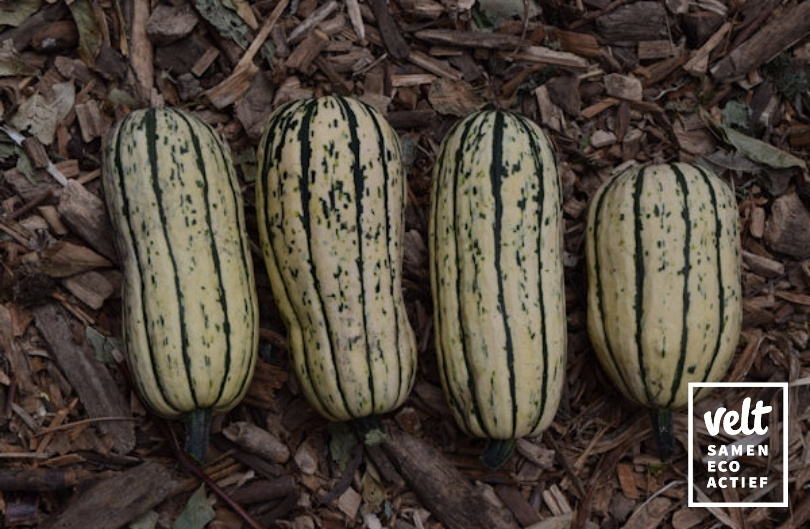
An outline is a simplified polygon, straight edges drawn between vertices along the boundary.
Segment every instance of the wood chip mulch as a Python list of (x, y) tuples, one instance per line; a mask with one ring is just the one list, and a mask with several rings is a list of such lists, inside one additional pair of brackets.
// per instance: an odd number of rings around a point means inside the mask
[[(471, 0), (0, 0), (0, 229), (0, 509), (3, 527), (83, 528), (154, 527), (419, 528), (651, 528), (727, 527), (753, 529), (807, 527), (810, 522), (810, 399), (806, 390), (810, 380), (810, 179), (806, 164), (810, 141), (810, 3), (793, 0), (614, 0), (475, 1)], [(187, 108), (208, 122), (228, 141), (240, 170), (248, 211), (253, 207), (254, 148), (269, 112), (290, 99), (330, 93), (354, 95), (381, 110), (401, 135), (410, 168), (404, 281), (409, 310), (420, 344), (420, 371), (411, 399), (385, 420), (389, 433), (383, 444), (362, 445), (345, 425), (328, 424), (309, 409), (287, 369), (284, 330), (276, 314), (261, 260), (255, 254), (262, 311), (262, 357), (248, 397), (237, 409), (216, 419), (206, 466), (197, 470), (176, 449), (181, 427), (156, 418), (141, 406), (128, 381), (120, 340), (120, 275), (100, 185), (102, 142), (110, 125), (135, 107), (169, 105)], [(687, 503), (687, 413), (675, 414), (676, 453), (667, 464), (659, 459), (647, 412), (621, 398), (598, 367), (584, 328), (583, 225), (589, 197), (613, 171), (634, 164), (677, 160), (698, 162), (714, 168), (735, 189), (743, 231), (744, 327), (738, 353), (726, 381), (791, 382), (788, 422), (774, 425), (789, 432), (789, 508), (688, 508)], [(566, 276), (569, 339), (565, 394), (554, 424), (539, 437), (521, 440), (513, 457), (497, 472), (480, 464), (481, 440), (467, 438), (453, 424), (439, 386), (433, 354), (425, 239), (430, 170), (443, 134), (462, 116), (489, 103), (521, 113), (546, 127), (556, 148), (564, 191)], [(745, 495), (727, 493), (718, 501), (745, 501)], [(253, 213), (248, 212), (252, 240), (258, 241)], [(192, 505), (206, 514), (194, 519)]]

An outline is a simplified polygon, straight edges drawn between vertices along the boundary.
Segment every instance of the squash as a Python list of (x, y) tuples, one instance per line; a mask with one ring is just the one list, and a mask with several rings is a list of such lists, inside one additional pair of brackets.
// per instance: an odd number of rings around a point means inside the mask
[(606, 373), (619, 390), (630, 399), (651, 408), (661, 454), (666, 459), (672, 452), (671, 411), (688, 403), (688, 382), (715, 382), (722, 378), (735, 352), (741, 328), (740, 245), (738, 211), (734, 195), (723, 181), (706, 169), (683, 163), (669, 163), (627, 169), (608, 180), (594, 195), (588, 211), (585, 240), (588, 283), (587, 306), (587, 327), (595, 352)]
[(402, 164), (399, 138), (377, 110), (355, 98), (328, 96), (291, 102), (273, 111), (258, 148), (256, 203), (261, 248), (275, 301), (287, 332), (292, 368), (309, 404), (328, 420), (343, 421), (373, 417), (395, 409), (406, 399), (413, 385), (416, 369), (416, 341), (405, 307), (402, 286), (402, 264), (406, 179)]
[(239, 183), (229, 154), (211, 127), (189, 113), (175, 108), (135, 110), (113, 126), (107, 138), (103, 166), (103, 187), (124, 271), (123, 331), (129, 368), (142, 400), (159, 415), (170, 418), (184, 417), (188, 426), (187, 449), (198, 461), (204, 458), (211, 415), (232, 409), (246, 393), (256, 362), (258, 342), (258, 306)]
[(541, 128), (525, 117), (499, 110), (486, 109), (474, 113), (452, 127), (441, 144), (434, 167), (429, 222), (429, 257), (434, 315), (435, 346), (442, 386), (457, 425), (468, 434), (491, 440), (482, 457), (485, 464), (497, 468), (507, 459), (517, 438), (534, 435), (549, 427), (558, 407), (563, 387), (566, 352), (566, 324), (562, 253), (561, 188), (553, 149)]

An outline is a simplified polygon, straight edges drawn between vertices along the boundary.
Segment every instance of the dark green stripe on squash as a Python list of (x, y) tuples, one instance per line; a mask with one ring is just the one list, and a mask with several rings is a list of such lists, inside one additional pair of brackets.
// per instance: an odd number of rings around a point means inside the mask
[(516, 438), (537, 433), (549, 425), (560, 399), (565, 352), (565, 327), (561, 249), (561, 192), (552, 150), (542, 131), (528, 119), (506, 112), (485, 110), (474, 114), (456, 124), (442, 141), (434, 168), (429, 222), (429, 249), (437, 352), (442, 386), (457, 424), (468, 433), (490, 439), (483, 457), (485, 464), (499, 467), (510, 454)]
[[(125, 291), (124, 310), (127, 356), (139, 392), (148, 405), (165, 417), (185, 416), (192, 425), (207, 424), (205, 420), (190, 420), (191, 416), (207, 416), (230, 409), (242, 399), (252, 375), (258, 342), (257, 304), (240, 191), (229, 155), (212, 129), (202, 121), (178, 109), (149, 109), (132, 112), (112, 128), (106, 146), (103, 177), (105, 193), (124, 264)], [(203, 456), (208, 434), (192, 426), (188, 433), (197, 458)]]
[(727, 185), (704, 169), (679, 163), (632, 168), (610, 178), (595, 194), (589, 209), (586, 230), (586, 250), (588, 277), (588, 330), (598, 358), (610, 378), (627, 397), (650, 407), (662, 455), (672, 452), (671, 411), (686, 405), (688, 382), (718, 381), (723, 375), (735, 351), (741, 324), (741, 292), (739, 262), (739, 223), (735, 197)]
[(405, 180), (397, 137), (374, 109), (356, 100), (332, 96), (289, 103), (272, 114), (260, 143), (257, 185), (259, 228), (265, 262), (279, 309), (288, 328), (294, 370), (312, 406), (332, 421), (356, 418), (393, 409), (407, 397), (415, 377), (415, 338), (407, 320), (401, 292), (401, 270)]

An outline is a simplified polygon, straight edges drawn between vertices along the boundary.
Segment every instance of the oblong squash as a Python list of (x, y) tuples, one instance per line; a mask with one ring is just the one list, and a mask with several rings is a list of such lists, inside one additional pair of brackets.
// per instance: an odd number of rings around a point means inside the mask
[[(742, 313), (741, 297), (739, 219), (735, 197), (727, 185), (706, 169), (683, 163), (673, 163), (630, 168), (609, 179), (592, 198), (586, 224), (586, 254), (588, 278), (587, 313), (588, 332), (600, 363), (614, 384), (629, 398), (653, 409), (656, 423), (668, 420), (669, 411), (683, 406), (688, 402), (688, 382), (715, 382), (722, 378), (735, 352), (740, 333)], [(671, 447), (659, 447), (664, 455)]]
[(271, 116), (259, 146), (256, 203), (260, 241), (275, 300), (286, 327), (293, 369), (309, 403), (326, 418), (337, 421), (362, 418), (384, 413), (398, 407), (410, 393), (416, 370), (416, 340), (406, 312), (402, 290), (402, 262), (406, 182), (397, 135), (376, 110), (356, 99), (332, 96), (293, 101), (277, 109)]
[(435, 345), (442, 385), (456, 422), (469, 435), (507, 442), (494, 444), (506, 450), (500, 455), (496, 449), (488, 449), (484, 460), (493, 466), (501, 464), (515, 438), (536, 434), (548, 427), (557, 410), (563, 388), (566, 346), (566, 325), (563, 278), (561, 190), (554, 153), (545, 133), (534, 123), (523, 116), (497, 110), (478, 111), (455, 125), (442, 142), (434, 168), (429, 225), (429, 255), (434, 311)]
[(135, 110), (112, 127), (106, 143), (103, 171), (104, 191), (123, 266), (124, 280), (123, 328), (129, 367), (141, 397), (152, 410), (166, 418), (185, 417), (198, 426), (192, 426), (190, 449), (198, 459), (207, 435), (206, 417), (233, 408), (246, 393), (255, 365), (258, 343), (258, 306), (240, 189), (230, 156), (213, 130), (201, 120), (177, 108)]

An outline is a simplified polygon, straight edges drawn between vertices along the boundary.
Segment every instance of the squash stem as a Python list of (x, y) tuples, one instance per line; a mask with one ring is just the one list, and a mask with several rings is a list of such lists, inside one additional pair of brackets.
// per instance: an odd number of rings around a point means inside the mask
[(651, 409), (651, 420), (659, 451), (662, 461), (668, 461), (673, 452), (674, 446), (672, 412), (668, 409)]
[(184, 420), (186, 431), (185, 451), (199, 464), (203, 464), (207, 450), (209, 439), (212, 416), (212, 411), (209, 409), (197, 409), (185, 415)]
[(516, 445), (516, 439), (490, 439), (482, 454), (481, 459), (485, 466), (493, 470), (500, 468), (510, 457)]

